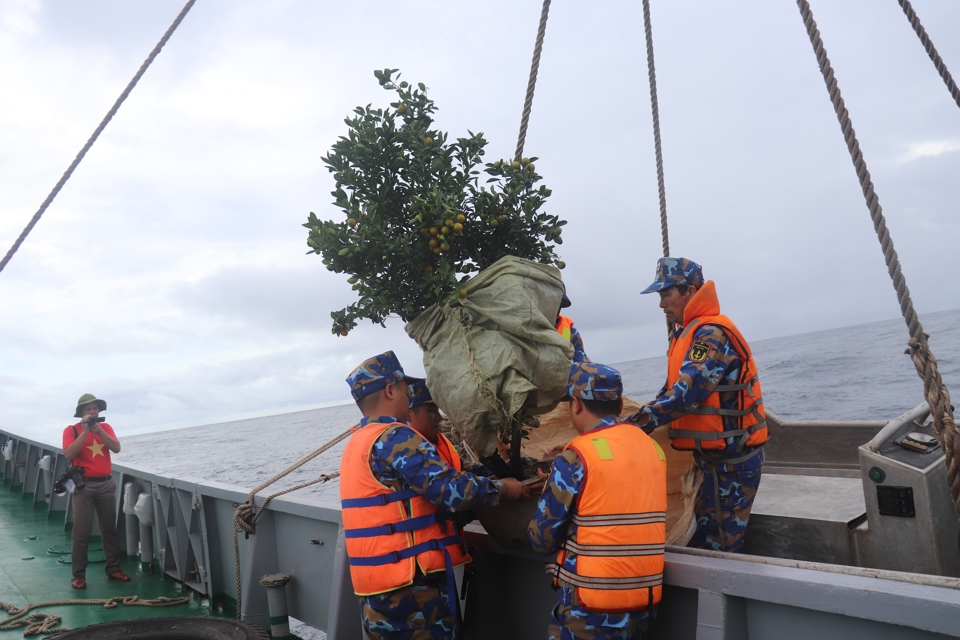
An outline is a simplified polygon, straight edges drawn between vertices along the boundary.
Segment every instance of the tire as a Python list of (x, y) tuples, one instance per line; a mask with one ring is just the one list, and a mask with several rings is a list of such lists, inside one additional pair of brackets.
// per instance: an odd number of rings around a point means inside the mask
[(269, 640), (270, 636), (268, 632), (252, 624), (226, 618), (195, 616), (187, 617), (169, 617), (147, 618), (99, 624), (78, 628), (53, 637), (57, 640), (228, 640)]

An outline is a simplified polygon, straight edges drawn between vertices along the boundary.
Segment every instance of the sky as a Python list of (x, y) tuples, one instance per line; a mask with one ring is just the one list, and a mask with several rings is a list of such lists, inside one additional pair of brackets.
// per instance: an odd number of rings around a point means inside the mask
[[(333, 181), (321, 159), (346, 128), (343, 119), (358, 105), (386, 106), (390, 99), (373, 78), (373, 69), (398, 68), (405, 80), (425, 83), (438, 107), (437, 126), (456, 137), (469, 130), (486, 134), (488, 161), (513, 155), (540, 10), (540, 2), (332, 2), (199, 0), (8, 266), (0, 274), (0, 426), (55, 443), (83, 392), (108, 400), (108, 420), (122, 433), (195, 425), (350, 402), (345, 376), (364, 358), (393, 348), (409, 374), (423, 374), (422, 355), (397, 318), (380, 327), (366, 322), (344, 338), (330, 334), (330, 313), (354, 301), (345, 275), (328, 272), (306, 246), (306, 215), (342, 220), (332, 201)], [(653, 0), (652, 12), (671, 254), (695, 259), (717, 286), (722, 306), (751, 341), (900, 317), (900, 310), (860, 188), (797, 7), (793, 2)], [(652, 279), (662, 248), (641, 3), (612, 2), (552, 4), (525, 151), (553, 193), (544, 209), (568, 221), (559, 250), (573, 317), (593, 360), (613, 363), (663, 355), (665, 326), (655, 297), (637, 295)], [(896, 2), (814, 0), (811, 4), (874, 182), (916, 309), (922, 314), (960, 307), (955, 245), (960, 233), (960, 113)], [(122, 0), (4, 0), (0, 7), (0, 250), (6, 252), (181, 8), (180, 0), (133, 3)], [(952, 0), (915, 0), (913, 5), (948, 67), (960, 77), (960, 4)]]

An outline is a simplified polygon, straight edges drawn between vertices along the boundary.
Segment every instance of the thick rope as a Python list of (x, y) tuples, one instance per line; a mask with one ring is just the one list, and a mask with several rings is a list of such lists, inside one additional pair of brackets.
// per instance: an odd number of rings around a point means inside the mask
[(645, 35), (652, 116), (659, 200), (662, 238), (663, 256), (667, 258), (670, 254), (669, 247), (666, 200), (660, 126), (652, 34), (652, 28), (649, 4), (649, 0), (643, 0), (644, 31)]
[[(666, 201), (659, 113), (652, 35), (652, 23), (650, 15), (649, 0), (643, 0), (644, 29), (648, 67), (648, 78), (650, 93), (658, 187), (661, 225), (663, 256), (667, 258), (670, 254), (669, 246)], [(666, 320), (668, 343), (673, 339), (675, 327), (671, 320)]]
[(914, 309), (909, 291), (870, 176), (864, 160), (849, 116), (807, 0), (796, 0), (805, 25), (859, 179), (884, 256), (910, 336), (907, 350), (924, 385), (924, 394), (932, 414), (934, 431), (946, 455), (947, 477), (956, 511), (960, 514), (960, 439), (957, 435), (949, 393), (938, 371), (936, 359), (930, 351), (926, 335)]
[(247, 535), (255, 533), (256, 523), (270, 501), (276, 497), (314, 484), (323, 483), (339, 476), (339, 471), (329, 474), (323, 474), (314, 479), (275, 493), (268, 496), (257, 511), (254, 501), (256, 494), (261, 490), (292, 472), (331, 448), (351, 435), (360, 424), (357, 424), (294, 464), (252, 490), (248, 495), (246, 502), (238, 506), (233, 517), (233, 537), (235, 564), (236, 594), (236, 618), (241, 620), (242, 600), (242, 580), (240, 562), (238, 535), (241, 528)]
[(106, 599), (74, 599), (51, 601), (27, 605), (21, 609), (13, 605), (0, 601), (0, 607), (12, 616), (0, 622), (0, 631), (23, 628), (25, 637), (43, 634), (68, 632), (72, 629), (57, 626), (62, 620), (61, 616), (39, 613), (23, 618), (25, 614), (34, 609), (52, 606), (77, 605), (102, 605), (107, 609), (116, 608), (120, 603), (126, 606), (165, 607), (189, 603), (189, 597), (175, 598), (158, 597), (152, 600), (140, 600), (138, 595), (132, 596), (116, 596)]
[(520, 128), (515, 156), (518, 160), (522, 157), (536, 83), (548, 16), (551, 0), (544, 0), (536, 39), (523, 109)]
[(949, 92), (959, 107), (960, 105), (960, 91), (947, 68), (926, 32), (919, 19), (908, 0), (898, 0), (900, 5), (919, 38), (936, 69), (945, 83)]
[(129, 83), (62, 176), (5, 256), (0, 262), (0, 272), (5, 267), (62, 188), (128, 96), (179, 25), (196, 0), (189, 0), (145, 60)]

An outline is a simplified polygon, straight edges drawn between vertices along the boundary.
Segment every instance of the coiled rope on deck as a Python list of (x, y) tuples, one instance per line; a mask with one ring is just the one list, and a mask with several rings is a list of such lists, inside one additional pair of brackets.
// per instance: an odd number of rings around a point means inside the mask
[(884, 256), (910, 336), (907, 350), (924, 385), (924, 394), (933, 416), (934, 431), (946, 456), (947, 478), (956, 511), (960, 515), (960, 446), (949, 393), (938, 371), (936, 359), (929, 348), (928, 338), (914, 309), (910, 294), (870, 176), (829, 60), (807, 0), (796, 0), (849, 150)]
[(551, 0), (544, 0), (539, 23), (525, 98), (522, 112), (521, 123), (515, 155), (516, 160), (522, 157), (537, 79), (539, 66)]
[(239, 505), (235, 511), (233, 519), (233, 536), (235, 563), (236, 591), (236, 598), (237, 602), (236, 615), (237, 619), (241, 619), (242, 597), (242, 579), (240, 565), (238, 534), (241, 529), (248, 535), (255, 533), (256, 523), (271, 500), (276, 497), (316, 484), (324, 483), (339, 476), (339, 471), (328, 474), (322, 474), (314, 479), (269, 495), (257, 510), (254, 500), (257, 493), (320, 455), (348, 437), (358, 428), (360, 424), (356, 424), (318, 449), (308, 455), (255, 488), (248, 495), (246, 502)]
[(28, 637), (41, 634), (60, 633), (72, 630), (65, 627), (56, 627), (62, 620), (61, 616), (38, 613), (23, 618), (29, 611), (50, 606), (79, 605), (102, 605), (106, 609), (116, 608), (121, 604), (126, 606), (165, 607), (185, 604), (190, 601), (190, 597), (174, 598), (160, 597), (150, 600), (140, 600), (138, 596), (116, 596), (105, 599), (73, 599), (50, 601), (27, 605), (22, 608), (0, 601), (0, 608), (12, 615), (0, 623), (0, 631), (24, 628), (23, 637)]
[(70, 177), (125, 100), (192, 7), (196, 0), (189, 0), (171, 24), (135, 74), (91, 136), (31, 219), (2, 260), (0, 260), (0, 272), (5, 267)]
[(912, 6), (908, 0), (898, 0), (898, 1), (909, 21), (924, 47), (934, 66), (946, 85), (948, 90), (956, 103), (960, 107), (960, 92), (949, 71), (926, 32)]

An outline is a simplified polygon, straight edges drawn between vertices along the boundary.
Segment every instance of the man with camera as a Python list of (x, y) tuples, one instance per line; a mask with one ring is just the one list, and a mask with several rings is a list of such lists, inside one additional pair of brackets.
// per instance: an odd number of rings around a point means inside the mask
[(65, 458), (84, 473), (81, 481), (74, 480), (75, 487), (72, 500), (74, 523), (72, 534), (72, 587), (76, 589), (86, 589), (85, 573), (88, 562), (87, 553), (95, 512), (100, 525), (103, 549), (106, 561), (106, 575), (109, 580), (128, 582), (131, 578), (121, 571), (119, 543), (116, 528), (116, 485), (112, 477), (111, 452), (120, 453), (121, 446), (111, 426), (98, 414), (107, 408), (106, 402), (90, 394), (84, 394), (78, 400), (75, 417), (80, 418), (79, 423), (66, 427), (63, 433), (63, 449)]

